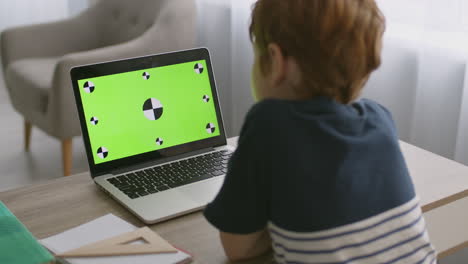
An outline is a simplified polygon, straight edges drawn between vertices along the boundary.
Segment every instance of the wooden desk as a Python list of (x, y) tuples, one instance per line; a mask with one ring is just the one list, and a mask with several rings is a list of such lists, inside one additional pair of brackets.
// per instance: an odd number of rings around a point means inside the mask
[(439, 258), (452, 254), (459, 250), (468, 247), (468, 167), (424, 150), (409, 144), (401, 142), (401, 147), (408, 165), (417, 193), (421, 200), (422, 208), (431, 240), (439, 253)]
[[(143, 223), (112, 199), (97, 188), (87, 172), (79, 175), (58, 179), (44, 184), (34, 185), (0, 193), (0, 198), (9, 208), (29, 229), (36, 237), (41, 238), (47, 237), (92, 220), (105, 214), (112, 213), (137, 226), (143, 226)], [(459, 211), (468, 211), (468, 168), (459, 164), (402, 142), (402, 146), (422, 204), (431, 237), (436, 247), (444, 256), (464, 247), (468, 247), (468, 235), (460, 231), (462, 226), (466, 231), (467, 218), (457, 219), (457, 214), (450, 218), (450, 214), (455, 214)], [(206, 222), (200, 211), (158, 224), (150, 227), (175, 245), (195, 254), (196, 263), (211, 264), (218, 264), (227, 262), (216, 230)], [(250, 263), (271, 263), (271, 256), (267, 256), (255, 260)], [(230, 145), (235, 145), (236, 139), (230, 139)]]

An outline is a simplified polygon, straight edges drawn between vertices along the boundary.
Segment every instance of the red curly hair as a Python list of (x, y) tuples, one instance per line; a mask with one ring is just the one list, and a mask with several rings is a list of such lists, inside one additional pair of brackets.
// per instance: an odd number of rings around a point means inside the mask
[(270, 60), (267, 50), (269, 43), (276, 43), (281, 49), (284, 55), (293, 57), (299, 66), (302, 76), (302, 84), (312, 96), (327, 96), (345, 104), (352, 102), (358, 97), (371, 72), (378, 68), (381, 63), (381, 43), (383, 34), (385, 30), (385, 19), (374, 0), (258, 0), (254, 5), (250, 30), (250, 37), (260, 54), (260, 64), (263, 75), (268, 72), (270, 65)]

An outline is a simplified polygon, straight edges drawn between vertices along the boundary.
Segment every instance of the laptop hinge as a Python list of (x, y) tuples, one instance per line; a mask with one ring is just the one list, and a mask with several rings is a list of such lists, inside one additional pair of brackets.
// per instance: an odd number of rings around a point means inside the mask
[(214, 151), (216, 149), (211, 147), (207, 148), (182, 154), (170, 157), (159, 159), (155, 161), (145, 162), (119, 169), (110, 172), (110, 174), (116, 175), (123, 174), (128, 172), (142, 169), (156, 166), (161, 164), (168, 163), (182, 159)]

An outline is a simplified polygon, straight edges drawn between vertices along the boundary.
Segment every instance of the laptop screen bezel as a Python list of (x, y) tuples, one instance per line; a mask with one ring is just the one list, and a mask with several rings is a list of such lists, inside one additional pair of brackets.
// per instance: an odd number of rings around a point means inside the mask
[[(227, 144), (223, 120), (221, 112), (216, 84), (211, 64), (209, 51), (205, 48), (200, 48), (196, 49), (180, 51), (120, 60), (89, 65), (73, 67), (70, 72), (74, 94), (86, 152), (92, 178), (102, 175), (108, 174), (113, 171), (136, 165), (171, 157), (198, 150), (223, 146)], [(220, 135), (210, 138), (187, 143), (180, 145), (150, 152), (144, 153), (99, 164), (95, 164), (85, 116), (79, 89), (78, 81), (80, 80), (121, 73), (143, 70), (158, 67), (190, 62), (200, 61), (205, 59), (211, 87), (220, 131)]]

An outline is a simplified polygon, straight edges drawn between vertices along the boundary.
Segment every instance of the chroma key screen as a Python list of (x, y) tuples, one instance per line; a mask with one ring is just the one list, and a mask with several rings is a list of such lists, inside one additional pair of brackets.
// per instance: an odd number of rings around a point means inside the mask
[(215, 106), (206, 65), (206, 61), (202, 60), (129, 72), (79, 80), (80, 93), (95, 165), (102, 163), (183, 144), (220, 135)]

